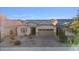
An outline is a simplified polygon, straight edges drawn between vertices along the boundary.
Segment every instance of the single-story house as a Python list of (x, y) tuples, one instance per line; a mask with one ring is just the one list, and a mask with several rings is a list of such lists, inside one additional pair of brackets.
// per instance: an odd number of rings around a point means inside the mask
[(56, 33), (56, 27), (52, 25), (52, 24), (51, 20), (26, 20), (25, 22), (24, 20), (24, 25), (18, 27), (17, 30), (17, 34), (18, 36), (25, 35), (29, 35), (32, 34), (30, 35), (43, 36), (52, 36), (55, 31)]

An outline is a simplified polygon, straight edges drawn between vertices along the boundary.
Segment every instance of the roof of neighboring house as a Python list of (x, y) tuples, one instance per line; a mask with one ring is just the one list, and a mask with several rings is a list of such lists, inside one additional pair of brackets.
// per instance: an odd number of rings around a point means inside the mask
[(11, 20), (7, 20), (6, 23), (5, 27), (6, 26), (11, 26), (16, 27), (24, 24), (20, 21)]
[(52, 25), (51, 20), (26, 20), (26, 23), (32, 23), (40, 25), (51, 25), (51, 23)]
[[(48, 25), (52, 25), (52, 20), (53, 20), (55, 19), (50, 20), (52, 19), (47, 19), (49, 20), (45, 19), (40, 19), (42, 20), (38, 19), (36, 20), (26, 20), (26, 23), (35, 23), (41, 25), (45, 25), (43, 24)], [(57, 19), (57, 20), (60, 24), (65, 22), (69, 22), (73, 20), (71, 19)]]
[[(12, 20), (8, 19), (6, 22), (6, 26), (12, 26), (16, 27), (22, 25), (27, 25), (31, 23), (39, 25), (52, 25), (52, 20), (50, 19), (46, 20), (48, 19), (42, 19), (40, 20), (41, 19), (32, 20), (34, 19), (30, 20), (32, 19), (28, 20), (29, 19), (25, 20), (16, 19), (18, 20), (16, 20), (12, 19), (14, 20), (10, 19)], [(60, 22), (73, 20), (71, 19), (56, 19)]]

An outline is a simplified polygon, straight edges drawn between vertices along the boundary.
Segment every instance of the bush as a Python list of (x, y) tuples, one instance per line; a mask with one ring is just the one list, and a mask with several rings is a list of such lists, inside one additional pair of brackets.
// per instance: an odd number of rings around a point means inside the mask
[(73, 44), (75, 45), (79, 44), (79, 32), (78, 32), (75, 37), (74, 40)]
[(20, 45), (22, 43), (20, 42), (22, 41), (16, 40), (14, 41), (14, 45)]
[(67, 37), (65, 35), (61, 34), (60, 36), (59, 34), (59, 38), (60, 42), (65, 43), (67, 42)]
[(16, 35), (15, 34), (13, 30), (10, 30), (10, 32), (9, 36), (11, 40), (15, 40)]
[(70, 40), (69, 44), (71, 44), (71, 46), (74, 45), (78, 45), (79, 43), (79, 29), (75, 29), (77, 30), (74, 30), (75, 36), (72, 40)]

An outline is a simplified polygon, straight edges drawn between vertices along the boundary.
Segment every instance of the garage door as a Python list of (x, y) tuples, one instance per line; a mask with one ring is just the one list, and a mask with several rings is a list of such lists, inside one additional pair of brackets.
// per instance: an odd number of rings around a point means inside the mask
[(38, 29), (39, 33), (39, 36), (53, 36), (53, 29)]

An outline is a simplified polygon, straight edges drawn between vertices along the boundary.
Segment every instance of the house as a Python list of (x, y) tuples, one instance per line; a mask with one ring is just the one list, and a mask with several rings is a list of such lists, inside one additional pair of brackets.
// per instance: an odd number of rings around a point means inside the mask
[(7, 19), (4, 15), (0, 15), (0, 38), (3, 38), (9, 35), (10, 35), (10, 31), (13, 30), (17, 36), (17, 30), (18, 26), (22, 25), (22, 23), (20, 21), (16, 20), (11, 20)]
[(52, 25), (52, 24), (51, 20), (26, 20), (25, 22), (24, 20), (24, 25), (20, 26), (17, 28), (17, 32), (18, 36), (25, 35), (29, 35), (32, 34), (30, 35), (41, 36), (52, 36), (55, 31), (56, 27)]
[(15, 35), (17, 35), (17, 28), (22, 25), (24, 25), (20, 22), (22, 21), (14, 20), (9, 20), (9, 18), (6, 22), (5, 29), (5, 36), (9, 35), (11, 30), (15, 32)]

